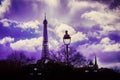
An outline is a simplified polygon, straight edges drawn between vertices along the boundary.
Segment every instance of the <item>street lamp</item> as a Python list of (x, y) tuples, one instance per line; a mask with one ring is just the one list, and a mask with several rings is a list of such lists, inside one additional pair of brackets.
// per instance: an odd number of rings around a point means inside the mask
[(68, 45), (70, 44), (71, 40), (70, 34), (69, 36), (67, 29), (65, 32), (64, 38), (63, 36), (63, 41), (66, 46), (66, 62), (67, 66), (69, 63), (69, 59), (67, 58), (69, 58), (68, 51)]

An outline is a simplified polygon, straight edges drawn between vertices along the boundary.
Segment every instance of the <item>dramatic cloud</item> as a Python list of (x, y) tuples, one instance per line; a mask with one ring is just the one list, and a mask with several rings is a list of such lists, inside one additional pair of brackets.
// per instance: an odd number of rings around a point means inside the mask
[(107, 37), (103, 38), (100, 42), (102, 44), (107, 44), (111, 43), (111, 40)]
[(26, 22), (19, 22), (5, 18), (3, 19), (2, 20), (1, 18), (0, 23), (2, 23), (2, 26), (5, 27), (15, 27), (23, 29), (23, 30), (32, 29), (38, 30), (39, 28), (42, 24), (39, 24), (41, 23), (37, 20), (33, 20)]
[[(41, 28), (42, 30), (41, 25), (38, 20), (34, 20), (36, 21), (32, 21), (21, 23), (20, 23), (17, 25), (15, 26), (18, 27), (24, 30), (25, 30), (29, 29), (34, 30), (30, 32), (32, 33), (40, 34), (41, 33), (41, 29), (40, 31)], [(35, 32), (33, 32), (33, 31), (34, 31)]]
[(102, 48), (103, 46), (103, 51), (106, 52), (119, 52), (120, 50), (120, 43), (116, 43), (108, 38), (103, 38), (100, 43), (101, 43)]
[(8, 37), (4, 37), (6, 38), (0, 39), (0, 59), (5, 59), (6, 58), (8, 54), (12, 53), (13, 51), (10, 46), (10, 44), (14, 42), (14, 38)]
[(120, 43), (115, 43), (112, 39), (111, 41), (108, 37), (104, 37), (106, 38), (101, 39), (100, 43), (96, 43), (88, 44), (80, 45), (78, 48), (79, 51), (79, 48), (82, 53), (86, 53), (86, 55), (92, 54), (97, 53), (95, 54), (99, 54), (99, 52), (103, 52), (101, 53), (106, 52), (119, 52), (120, 50)]
[(38, 38), (36, 38), (23, 40), (20, 40), (16, 42), (11, 44), (10, 46), (11, 46), (13, 50), (18, 50), (22, 51), (35, 52), (41, 50), (42, 42), (42, 37)]
[(79, 32), (75, 33), (75, 34), (70, 37), (72, 37), (71, 41), (74, 42), (85, 40), (88, 40), (87, 36), (83, 33), (82, 32)]
[(0, 40), (0, 44), (8, 44), (12, 42), (14, 42), (14, 38), (8, 37), (6, 37)]
[(120, 6), (120, 0), (111, 0), (110, 8), (112, 9), (117, 8), (119, 8)]
[(0, 20), (0, 21), (3, 25), (5, 27), (9, 27), (10, 25), (9, 20), (7, 19), (4, 19)]
[(81, 45), (76, 49), (89, 59), (93, 59), (95, 55), (97, 55), (100, 65), (103, 66), (102, 64), (106, 65), (107, 64), (112, 64), (112, 66), (115, 62), (115, 64), (120, 62), (120, 57), (119, 59), (120, 55), (119, 52), (120, 54), (120, 43), (115, 43), (115, 41), (114, 40), (110, 40), (108, 37), (104, 37), (104, 39), (103, 37), (99, 43), (91, 43), (93, 44), (86, 43), (88, 44)]
[(0, 18), (4, 17), (4, 14), (9, 11), (10, 5), (11, 5), (11, 1), (9, 0), (4, 0), (1, 2), (0, 9)]
[(102, 12), (93, 11), (86, 13), (81, 16), (90, 20), (92, 20), (98, 24), (103, 25), (105, 25), (110, 23), (114, 21), (115, 21), (116, 17), (117, 19), (118, 17), (109, 13), (105, 12)]
[(39, 23), (40, 25), (39, 21), (35, 20), (36, 21), (31, 21), (20, 24), (19, 27), (25, 29), (31, 28), (32, 29), (38, 29), (39, 27)]
[(85, 18), (94, 22), (94, 24), (95, 22), (97, 26), (98, 25), (103, 29), (101, 33), (102, 34), (106, 34), (107, 32), (107, 34), (111, 31), (120, 30), (118, 28), (120, 27), (118, 25), (120, 24), (115, 22), (120, 19), (118, 18), (119, 17), (110, 12), (100, 12), (96, 11), (98, 12), (94, 11), (90, 11), (92, 12), (85, 13), (80, 17)]
[[(89, 9), (88, 12), (90, 9), (93, 10), (91, 9), (95, 10), (93, 9), (99, 10), (100, 9), (101, 10), (106, 7), (106, 6), (97, 2), (93, 2), (87, 1), (83, 0), (85, 1), (74, 0), (70, 1), (69, 0), (68, 6), (70, 7), (70, 11), (72, 15), (74, 12), (74, 14), (79, 11), (83, 12), (85, 9)], [(85, 10), (85, 12), (86, 12), (86, 11)]]
[[(60, 45), (64, 44), (63, 41), (63, 37), (65, 33), (65, 30), (67, 30), (71, 37), (71, 42), (70, 46), (74, 47), (85, 56), (91, 59), (92, 59), (96, 54), (101, 65), (103, 64), (112, 63), (109, 65), (119, 64), (120, 60), (119, 61), (120, 54), (119, 56), (120, 48), (120, 17), (120, 11), (119, 6), (120, 8), (119, 0), (2, 0), (0, 6), (0, 48), (1, 52), (0, 56), (4, 56), (5, 55), (1, 53), (7, 53), (8, 55), (8, 51), (6, 51), (6, 49), (10, 51), (10, 53), (14, 50), (21, 51), (25, 51), (26, 53), (27, 54), (32, 55), (32, 53), (36, 53), (37, 56), (41, 53), (42, 47), (43, 23), (45, 12), (48, 22), (48, 28), (49, 44), (49, 49), (57, 49)], [(9, 42), (9, 45), (5, 45), (3, 44), (8, 44)]]
[(39, 0), (45, 3), (49, 6), (51, 7), (55, 7), (59, 4), (59, 0), (58, 1), (56, 0), (50, 0), (52, 1), (46, 0)]
[(64, 36), (66, 29), (70, 35), (76, 34), (74, 33), (76, 32), (75, 29), (70, 26), (66, 24), (61, 24), (55, 28), (56, 33), (60, 38), (61, 41), (63, 41), (63, 36)]

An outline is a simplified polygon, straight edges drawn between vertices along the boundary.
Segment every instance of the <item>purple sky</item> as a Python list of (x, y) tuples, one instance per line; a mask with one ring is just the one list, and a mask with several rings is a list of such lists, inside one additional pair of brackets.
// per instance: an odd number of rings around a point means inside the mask
[(43, 24), (44, 14), (46, 13), (47, 14), (49, 37), (49, 47), (52, 51), (52, 49), (56, 49), (61, 45), (59, 44), (63, 44), (62, 40), (64, 33), (65, 30), (68, 30), (70, 35), (72, 39), (71, 46), (73, 46), (80, 52), (85, 56), (88, 58), (93, 58), (94, 55), (97, 55), (100, 67), (101, 66), (120, 66), (120, 17), (120, 0), (0, 0), (0, 59), (4, 59), (7, 55), (15, 51), (25, 51), (26, 55), (33, 56), (39, 56), (42, 48), (42, 34)]

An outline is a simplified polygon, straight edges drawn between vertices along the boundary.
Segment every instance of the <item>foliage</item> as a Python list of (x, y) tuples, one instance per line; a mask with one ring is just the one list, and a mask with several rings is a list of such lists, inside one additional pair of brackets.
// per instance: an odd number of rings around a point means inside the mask
[(116, 72), (120, 73), (120, 68), (117, 66), (110, 68)]
[[(87, 62), (84, 56), (79, 52), (77, 52), (77, 50), (75, 48), (71, 47), (69, 47), (69, 52), (68, 50), (69, 54), (69, 63), (72, 65), (76, 66), (80, 66), (86, 64)], [(56, 50), (51, 50), (50, 52), (51, 56), (50, 54), (51, 59), (55, 60), (57, 62), (65, 62), (66, 60), (66, 51), (64, 46), (62, 46), (58, 49), (60, 50), (54, 51)]]
[(16, 52), (12, 53), (11, 54), (7, 56), (7, 60), (12, 62), (19, 63), (22, 65), (29, 64), (33, 63), (35, 60), (35, 58), (33, 57), (30, 58), (26, 56), (23, 52), (18, 52), (14, 51)]

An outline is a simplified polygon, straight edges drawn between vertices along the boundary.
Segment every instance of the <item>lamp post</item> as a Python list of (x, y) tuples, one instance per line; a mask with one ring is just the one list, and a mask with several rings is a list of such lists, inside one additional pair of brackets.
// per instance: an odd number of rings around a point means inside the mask
[(69, 59), (68, 48), (69, 44), (70, 46), (71, 39), (70, 35), (69, 35), (67, 30), (66, 29), (65, 34), (63, 38), (63, 41), (66, 46), (66, 65), (70, 64), (69, 63)]

